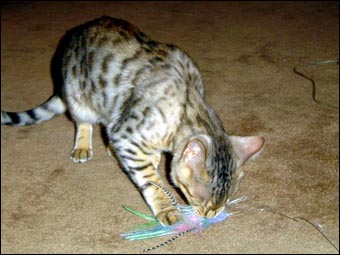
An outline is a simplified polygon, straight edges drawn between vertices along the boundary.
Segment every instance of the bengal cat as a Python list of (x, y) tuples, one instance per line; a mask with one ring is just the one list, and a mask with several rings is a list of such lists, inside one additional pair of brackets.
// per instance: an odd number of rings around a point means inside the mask
[(200, 215), (208, 218), (213, 217), (224, 209), (233, 181), (236, 169), (249, 159), (256, 156), (264, 145), (264, 139), (260, 136), (239, 137), (227, 135), (219, 118), (205, 100), (203, 83), (199, 69), (192, 59), (176, 46), (153, 41), (138, 29), (126, 21), (105, 16), (86, 23), (66, 33), (67, 43), (61, 60), (62, 90), (36, 108), (23, 112), (1, 112), (1, 123), (7, 125), (25, 125), (37, 123), (51, 118), (68, 110), (76, 126), (75, 144), (71, 156), (72, 161), (82, 163), (92, 159), (92, 125), (98, 123), (105, 127), (109, 143), (121, 165), (143, 196), (155, 216), (164, 224), (173, 224), (182, 218), (176, 208), (172, 206), (165, 194), (150, 182), (163, 184), (157, 172), (162, 152), (168, 151), (174, 155), (171, 165), (171, 180), (183, 193), (187, 200)]

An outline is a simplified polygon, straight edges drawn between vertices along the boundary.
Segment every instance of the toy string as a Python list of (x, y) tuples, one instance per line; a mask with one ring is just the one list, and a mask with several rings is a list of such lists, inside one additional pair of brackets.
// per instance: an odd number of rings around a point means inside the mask
[(305, 218), (300, 216), (294, 217), (288, 215), (284, 213), (276, 211), (271, 209), (265, 208), (254, 208), (254, 207), (250, 209), (244, 209), (243, 208), (242, 213), (248, 212), (252, 212), (254, 210), (264, 212), (269, 212), (275, 214), (277, 214), (283, 217), (287, 218), (296, 222), (298, 222), (298, 220), (302, 220), (306, 222), (315, 228), (339, 253), (339, 248), (338, 248), (327, 234), (325, 229), (323, 228), (321, 224), (313, 222)]
[(335, 60), (330, 60), (313, 62), (308, 64), (299, 65), (293, 69), (294, 73), (295, 73), (310, 81), (312, 84), (312, 98), (314, 102), (320, 105), (324, 105), (334, 109), (338, 109), (338, 107), (325, 103), (323, 103), (316, 99), (316, 86), (315, 81), (311, 78), (307, 76), (299, 71), (297, 69), (301, 67), (305, 67), (309, 66), (325, 64), (338, 64), (339, 66), (339, 59)]
[(321, 233), (321, 235), (336, 249), (339, 253), (339, 248), (332, 242), (326, 233), (325, 229), (319, 224), (317, 223), (315, 223), (303, 217), (298, 216), (296, 217), (292, 217), (280, 212), (275, 211), (271, 209), (260, 208), (256, 208), (257, 210), (274, 213), (287, 218), (296, 222), (298, 222), (298, 219), (303, 220), (308, 223)]

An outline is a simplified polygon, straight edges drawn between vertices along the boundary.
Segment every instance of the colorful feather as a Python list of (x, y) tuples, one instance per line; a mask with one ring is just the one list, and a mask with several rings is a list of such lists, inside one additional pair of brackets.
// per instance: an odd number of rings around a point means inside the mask
[(179, 205), (178, 208), (183, 216), (183, 221), (177, 223), (173, 225), (169, 226), (161, 224), (156, 218), (147, 215), (143, 213), (125, 206), (124, 208), (130, 212), (140, 217), (148, 220), (149, 222), (138, 226), (134, 228), (135, 230), (121, 235), (124, 239), (129, 240), (141, 240), (143, 239), (159, 237), (167, 235), (178, 234), (184, 232), (200, 232), (207, 227), (212, 224), (217, 223), (226, 219), (228, 215), (227, 211), (223, 211), (215, 217), (210, 219), (198, 216), (191, 206), (183, 205)]
[(140, 225), (136, 226), (133, 231), (122, 234), (121, 235), (124, 239), (129, 240), (143, 240), (143, 239), (159, 237), (167, 235), (171, 235), (176, 234), (175, 236), (168, 240), (162, 243), (152, 247), (144, 250), (143, 252), (145, 252), (158, 248), (167, 244), (173, 241), (188, 232), (200, 232), (204, 229), (211, 225), (222, 221), (226, 219), (229, 215), (226, 211), (223, 211), (214, 217), (209, 219), (199, 216), (191, 206), (187, 205), (180, 205), (169, 191), (157, 183), (151, 182), (151, 184), (162, 190), (168, 197), (172, 205), (178, 208), (181, 213), (183, 217), (182, 221), (170, 226), (164, 225), (157, 220), (156, 218), (126, 206), (123, 206), (126, 210), (135, 215), (144, 219), (148, 220), (148, 222)]

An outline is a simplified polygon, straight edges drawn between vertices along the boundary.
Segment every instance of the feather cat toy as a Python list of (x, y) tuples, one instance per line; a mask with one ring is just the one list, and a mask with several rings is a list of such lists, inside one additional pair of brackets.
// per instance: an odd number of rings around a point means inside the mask
[(192, 232), (197, 233), (208, 227), (212, 224), (220, 222), (226, 219), (230, 215), (224, 210), (213, 218), (208, 219), (200, 216), (195, 212), (191, 206), (185, 205), (180, 205), (168, 190), (156, 183), (150, 182), (153, 185), (159, 188), (166, 194), (173, 205), (178, 208), (181, 213), (183, 217), (182, 221), (170, 226), (164, 225), (162, 224), (155, 218), (138, 211), (125, 206), (124, 205), (124, 209), (136, 215), (149, 221), (147, 223), (136, 226), (134, 231), (122, 234), (121, 235), (124, 239), (129, 240), (140, 240), (150, 238), (160, 237), (162, 236), (176, 234), (174, 237), (162, 243), (151, 248), (145, 249), (143, 252), (149, 251), (165, 245), (173, 241), (184, 234), (188, 232)]

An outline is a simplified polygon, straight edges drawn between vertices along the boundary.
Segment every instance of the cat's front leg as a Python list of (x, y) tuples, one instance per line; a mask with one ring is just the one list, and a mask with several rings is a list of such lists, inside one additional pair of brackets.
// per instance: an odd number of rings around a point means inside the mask
[[(144, 198), (147, 202), (156, 218), (164, 225), (172, 225), (181, 220), (182, 217), (176, 206), (171, 203), (165, 193), (159, 188), (155, 186), (149, 181), (148, 183), (145, 183), (141, 189)], [(164, 185), (158, 177), (158, 180), (152, 180), (153, 183), (156, 183), (163, 187)]]
[(151, 183), (156, 183), (161, 186), (165, 186), (159, 176), (157, 171), (161, 156), (161, 153), (156, 153), (151, 155), (147, 155), (129, 150), (127, 152), (132, 155), (127, 155), (124, 153), (119, 155), (121, 162), (129, 176), (139, 189), (154, 215), (161, 223), (167, 225), (171, 225), (177, 222), (182, 219), (182, 217), (177, 207), (173, 205), (165, 193), (159, 188)]
[(72, 162), (81, 163), (86, 162), (92, 158), (92, 136), (93, 128), (91, 124), (87, 123), (81, 123), (76, 125), (76, 134), (74, 148), (71, 153), (71, 154), (70, 158), (74, 161)]

